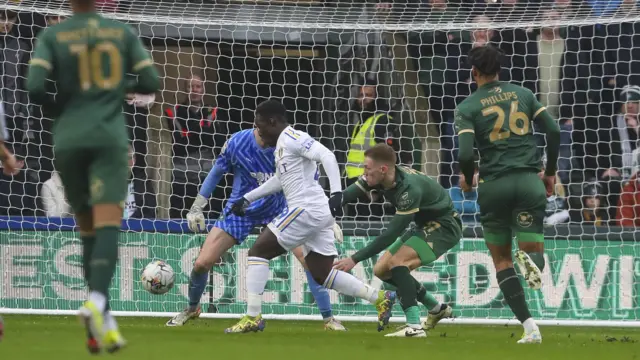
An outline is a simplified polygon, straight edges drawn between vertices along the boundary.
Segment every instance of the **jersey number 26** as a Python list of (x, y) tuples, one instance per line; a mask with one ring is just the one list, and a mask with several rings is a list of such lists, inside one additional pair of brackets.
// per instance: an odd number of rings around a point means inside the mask
[(493, 142), (510, 137), (511, 133), (521, 136), (529, 133), (530, 123), (529, 117), (523, 112), (518, 111), (519, 101), (512, 101), (510, 104), (510, 111), (508, 115), (508, 129), (503, 129), (506, 113), (500, 106), (491, 106), (484, 109), (482, 111), (483, 116), (487, 117), (496, 113), (497, 117), (493, 129), (490, 134), (490, 141)]
[[(86, 44), (74, 44), (69, 46), (70, 52), (78, 57), (78, 71), (81, 89), (84, 91), (90, 90), (94, 86), (102, 90), (109, 90), (118, 86), (122, 79), (122, 58), (118, 47), (112, 42), (107, 41), (98, 43), (95, 47), (89, 50)], [(105, 77), (103, 67), (103, 61), (106, 56), (109, 66), (109, 75)]]

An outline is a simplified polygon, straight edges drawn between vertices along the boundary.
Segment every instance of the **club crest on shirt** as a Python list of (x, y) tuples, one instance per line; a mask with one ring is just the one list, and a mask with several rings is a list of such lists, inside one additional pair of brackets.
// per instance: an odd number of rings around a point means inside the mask
[(404, 193), (400, 195), (398, 203), (399, 208), (400, 207), (405, 207), (411, 204), (411, 200), (408, 192), (404, 192)]

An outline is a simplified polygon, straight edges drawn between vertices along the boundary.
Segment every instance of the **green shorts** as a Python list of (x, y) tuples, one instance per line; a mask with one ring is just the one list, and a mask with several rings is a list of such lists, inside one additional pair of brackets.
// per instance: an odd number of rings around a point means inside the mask
[(54, 163), (62, 181), (66, 198), (75, 214), (85, 213), (91, 210), (92, 206), (98, 204), (118, 204), (122, 207), (127, 194), (129, 173), (128, 148), (84, 148), (82, 149), (70, 149), (56, 150)]
[(543, 223), (547, 201), (546, 190), (543, 183), (536, 173), (530, 172), (517, 172), (508, 174), (496, 179), (480, 183), (478, 189), (478, 201), (483, 231), (490, 236), (485, 236), (485, 241), (498, 245), (504, 245), (512, 241), (513, 233), (517, 234), (521, 242), (529, 233), (531, 241), (540, 241), (543, 230)]
[(413, 227), (408, 230), (387, 249), (393, 256), (402, 246), (408, 246), (415, 250), (421, 260), (422, 265), (426, 265), (434, 261), (456, 245), (457, 245), (462, 237), (462, 224), (458, 214), (452, 216), (444, 217), (434, 221), (429, 221), (422, 227)]

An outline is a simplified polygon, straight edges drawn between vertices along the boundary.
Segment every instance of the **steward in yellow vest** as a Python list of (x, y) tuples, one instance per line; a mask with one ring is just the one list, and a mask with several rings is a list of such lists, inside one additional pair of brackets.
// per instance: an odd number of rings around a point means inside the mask
[(364, 123), (356, 125), (352, 135), (345, 168), (346, 175), (348, 179), (354, 179), (360, 177), (364, 172), (364, 154), (366, 150), (374, 146), (379, 142), (385, 142), (387, 139), (379, 137), (382, 131), (386, 136), (387, 130), (387, 125), (393, 117), (381, 112), (375, 113), (364, 121)]

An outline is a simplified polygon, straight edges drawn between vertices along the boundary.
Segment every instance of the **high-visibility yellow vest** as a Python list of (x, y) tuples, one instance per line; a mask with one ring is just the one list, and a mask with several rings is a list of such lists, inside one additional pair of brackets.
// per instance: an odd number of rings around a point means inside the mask
[[(368, 118), (361, 126), (354, 129), (352, 136), (349, 150), (347, 156), (347, 162), (345, 168), (347, 178), (353, 178), (358, 177), (364, 174), (364, 162), (365, 156), (364, 154), (366, 150), (376, 145), (375, 138), (375, 127), (377, 122), (381, 117), (387, 114), (379, 113)], [(387, 116), (389, 120), (393, 117)]]

